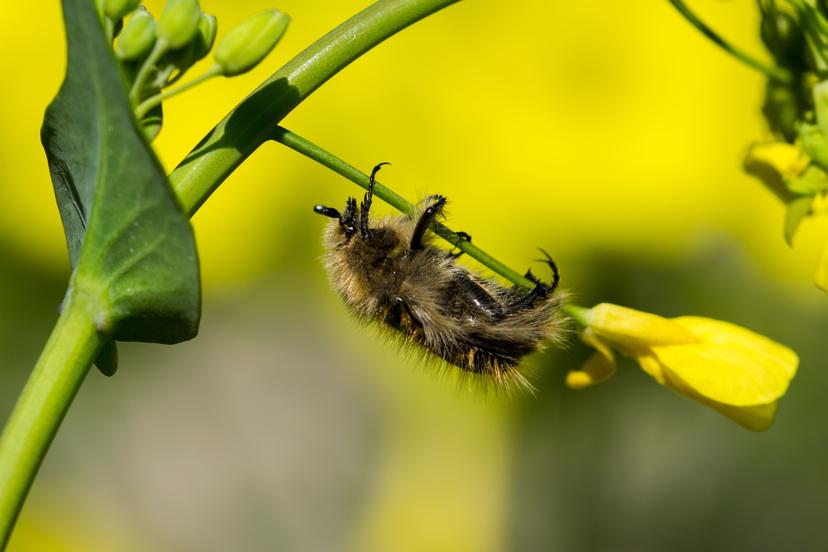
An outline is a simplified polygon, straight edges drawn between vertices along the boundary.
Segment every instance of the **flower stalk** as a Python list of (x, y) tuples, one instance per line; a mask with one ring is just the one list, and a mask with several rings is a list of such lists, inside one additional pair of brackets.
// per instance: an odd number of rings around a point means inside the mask
[(265, 81), (214, 127), (169, 175), (172, 187), (191, 216), (224, 180), (238, 166), (262, 144), (272, 138), (273, 127), (314, 91), (343, 68), (381, 42), (419, 20), (459, 0), (380, 0), (340, 25), (308, 47)]
[(760, 72), (769, 78), (780, 83), (787, 84), (791, 82), (792, 77), (789, 71), (783, 68), (767, 64), (757, 59), (743, 50), (733, 45), (722, 37), (707, 25), (692, 12), (682, 0), (669, 0), (670, 2), (685, 19), (709, 39), (725, 51), (744, 64)]
[(70, 291), (57, 323), (0, 437), (0, 538), (0, 550), (5, 549), (24, 500), (57, 430), (99, 350), (106, 340), (96, 329), (90, 302)]

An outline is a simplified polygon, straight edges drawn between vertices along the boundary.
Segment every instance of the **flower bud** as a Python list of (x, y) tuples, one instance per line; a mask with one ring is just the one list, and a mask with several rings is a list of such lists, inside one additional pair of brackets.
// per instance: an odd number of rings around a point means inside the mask
[(797, 87), (769, 80), (766, 86), (764, 101), (762, 107), (762, 112), (771, 130), (782, 135), (788, 142), (794, 142), (797, 136), (797, 124), (803, 116), (806, 107), (802, 103)]
[(170, 49), (178, 49), (188, 44), (196, 35), (201, 17), (201, 11), (197, 0), (168, 0), (157, 26), (158, 37), (166, 41)]
[(804, 65), (805, 59), (805, 40), (804, 35), (795, 17), (783, 11), (763, 14), (760, 29), (761, 40), (779, 63), (787, 67), (799, 67)]
[(215, 41), (217, 29), (217, 21), (215, 16), (210, 14), (201, 13), (196, 36), (193, 42), (193, 50), (192, 54), (194, 62), (199, 60), (206, 56), (212, 48)]
[(156, 24), (154, 19), (148, 11), (140, 9), (132, 16), (119, 37), (116, 48), (116, 52), (119, 58), (123, 60), (135, 60), (143, 58), (151, 49), (156, 39)]
[(111, 20), (115, 21), (119, 20), (137, 8), (140, 0), (104, 0), (103, 5), (104, 14)]
[(270, 10), (249, 18), (228, 32), (219, 44), (215, 53), (215, 59), (225, 76), (234, 76), (245, 72), (251, 69), (261, 61), (275, 46), (284, 34), (290, 21), (290, 17), (276, 10)]

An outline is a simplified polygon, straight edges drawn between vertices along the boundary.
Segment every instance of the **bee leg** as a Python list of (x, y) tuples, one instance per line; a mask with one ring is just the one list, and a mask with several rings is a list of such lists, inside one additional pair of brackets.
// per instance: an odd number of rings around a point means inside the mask
[(469, 305), (473, 305), (475, 310), (484, 313), (488, 317), (492, 319), (500, 319), (503, 315), (502, 304), (492, 297), (488, 291), (467, 276), (459, 276), (456, 281), (456, 290), (464, 296)]
[[(410, 307), (402, 297), (396, 296), (385, 317), (385, 323), (394, 328), (401, 331), (411, 333), (416, 328), (422, 328), (422, 323), (414, 314)], [(403, 318), (403, 314), (407, 316), (408, 322)]]
[(546, 258), (539, 261), (546, 263), (552, 271), (553, 276), (551, 284), (545, 284), (532, 274), (531, 270), (528, 270), (525, 276), (527, 279), (535, 283), (535, 287), (525, 296), (511, 303), (506, 307), (507, 311), (511, 313), (534, 307), (536, 300), (545, 299), (557, 289), (559, 282), (559, 272), (557, 266), (549, 255), (545, 250), (540, 249)]
[(505, 314), (511, 314), (522, 310), (534, 308), (536, 301), (546, 299), (548, 295), (550, 287), (541, 282), (537, 282), (535, 286), (527, 295), (509, 304), (505, 308)]
[[(463, 241), (471, 242), (472, 240), (471, 236), (465, 232), (455, 232), (455, 235), (457, 238), (454, 245), (455, 247), (459, 247), (459, 243)], [(455, 253), (453, 250), (448, 253), (448, 257), (455, 258), (455, 259), (459, 257), (463, 254), (463, 251), (461, 250)]]
[(550, 293), (554, 292), (557, 288), (559, 283), (560, 277), (559, 272), (557, 266), (551, 257), (546, 251), (541, 248), (538, 248), (544, 255), (547, 258), (539, 261), (543, 262), (549, 266), (552, 272), (552, 283), (546, 286), (547, 288), (547, 292)]
[(425, 232), (436, 216), (442, 209), (446, 202), (446, 198), (442, 196), (436, 195), (434, 203), (428, 206), (422, 214), (416, 224), (411, 241), (410, 248), (413, 251), (421, 250), (424, 246), (423, 239)]
[(540, 281), (531, 271), (531, 269), (528, 269), (524, 276), (527, 279), (536, 284), (540, 283)]
[(360, 234), (363, 239), (368, 237), (370, 233), (369, 222), (369, 213), (372, 202), (373, 190), (375, 183), (375, 176), (382, 166), (390, 164), (391, 163), (383, 162), (376, 165), (372, 170), (369, 180), (368, 189), (360, 206)]

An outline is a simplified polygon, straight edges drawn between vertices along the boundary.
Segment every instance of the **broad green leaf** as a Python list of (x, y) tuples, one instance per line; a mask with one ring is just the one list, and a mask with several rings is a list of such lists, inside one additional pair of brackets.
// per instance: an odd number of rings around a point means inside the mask
[(96, 320), (100, 332), (119, 340), (177, 343), (196, 335), (200, 313), (200, 293), (198, 259), (191, 227), (170, 188), (162, 168), (135, 121), (120, 71), (104, 33), (93, 2), (86, 0), (62, 0), (69, 55), (66, 78), (58, 94), (46, 111), (42, 135), (73, 266), (72, 292), (81, 295), (98, 309)]
[(800, 196), (788, 203), (785, 214), (784, 229), (784, 233), (785, 239), (789, 246), (792, 246), (793, 239), (798, 228), (804, 218), (810, 213), (812, 201), (812, 196)]

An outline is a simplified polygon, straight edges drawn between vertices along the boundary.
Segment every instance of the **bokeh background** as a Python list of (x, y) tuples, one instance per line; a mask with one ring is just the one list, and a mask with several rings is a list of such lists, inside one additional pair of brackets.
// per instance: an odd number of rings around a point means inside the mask
[[(826, 431), (828, 297), (813, 286), (812, 277), (828, 224), (807, 220), (791, 250), (782, 242), (782, 205), (739, 167), (747, 145), (767, 135), (759, 113), (763, 79), (713, 47), (663, 2), (466, 1), (415, 25), (363, 57), (315, 93), (283, 123), (362, 169), (390, 160), (382, 180), (411, 200), (437, 191), (451, 198), (450, 223), (510, 265), (524, 270), (542, 246), (552, 252), (562, 271), (562, 282), (584, 306), (609, 301), (666, 315), (701, 314), (742, 324), (797, 349), (802, 365), (770, 431), (752, 434), (705, 407), (665, 390), (627, 361), (611, 381), (579, 393), (563, 387), (564, 373), (589, 355), (582, 345), (536, 355), (528, 362), (538, 396), (499, 397), (460, 387), (355, 323), (329, 288), (320, 261), (322, 220), (309, 209), (316, 203), (339, 205), (359, 191), (350, 183), (279, 145), (266, 145), (232, 175), (193, 219), (203, 267), (204, 313), (199, 338), (175, 347), (138, 344), (122, 345), (120, 370), (111, 380), (91, 371), (47, 457), (10, 547), (14, 551), (346, 550), (350, 551), (733, 550), (828, 550), (828, 441)], [(7, 416), (55, 320), (69, 270), (64, 241), (39, 136), (42, 112), (63, 79), (65, 51), (59, 4), (52, 0), (42, 3), (5, 2), (0, 34), (0, 421)], [(252, 13), (275, 6), (294, 17), (288, 34), (274, 53), (250, 75), (210, 83), (166, 104), (167, 121), (156, 148), (170, 169), (237, 101), (290, 57), (369, 2), (337, 0), (202, 0), (202, 7), (219, 18), (219, 34)], [(754, 2), (698, 0), (691, 4), (735, 42), (762, 56)], [(147, 3), (158, 14), (161, 1)]]

